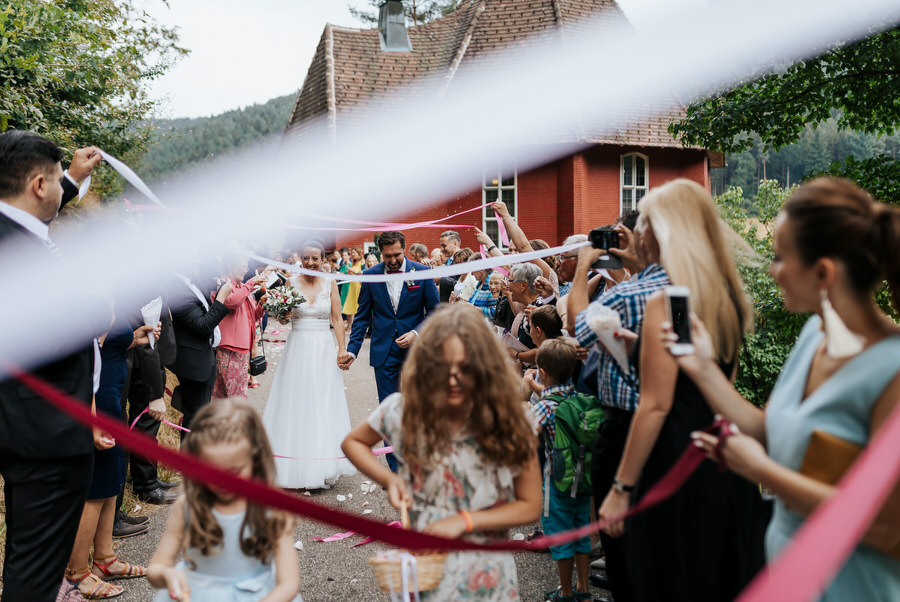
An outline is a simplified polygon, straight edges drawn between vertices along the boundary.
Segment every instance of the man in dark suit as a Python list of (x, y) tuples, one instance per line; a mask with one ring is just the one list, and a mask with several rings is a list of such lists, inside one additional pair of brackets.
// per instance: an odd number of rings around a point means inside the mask
[[(410, 347), (417, 336), (416, 329), (422, 322), (439, 304), (438, 290), (431, 278), (422, 280), (400, 280), (384, 283), (362, 283), (358, 300), (358, 307), (347, 351), (338, 360), (343, 369), (348, 369), (359, 353), (367, 328), (372, 324), (372, 333), (370, 347), (370, 365), (374, 368), (377, 388), (380, 402), (399, 389), (400, 370)], [(404, 255), (405, 235), (398, 231), (388, 231), (381, 234), (377, 241), (384, 261), (366, 270), (363, 274), (379, 274), (428, 270), (427, 266), (407, 260)], [(396, 460), (392, 454), (387, 454), (387, 461), (392, 470), (396, 471)]]
[[(3, 600), (51, 601), (55, 599), (73, 546), (93, 468), (93, 438), (90, 429), (81, 426), (13, 378), (0, 382), (0, 474), (3, 478), (6, 504), (6, 543), (3, 576)], [(61, 169), (62, 152), (52, 141), (27, 131), (11, 131), (0, 135), (0, 243), (16, 241), (39, 253), (55, 253), (46, 225), (57, 215), (60, 205), (78, 194), (77, 181), (87, 176), (100, 159), (94, 147), (76, 151), (68, 176)], [(35, 375), (88, 405), (92, 401), (95, 349), (88, 339), (82, 348), (34, 369)], [(99, 315), (97, 332), (101, 332), (103, 319)]]
[(189, 429), (193, 417), (200, 408), (209, 403), (216, 375), (216, 359), (214, 347), (218, 345), (218, 324), (230, 312), (223, 303), (232, 290), (229, 281), (222, 285), (212, 303), (208, 301), (209, 297), (185, 275), (176, 273), (178, 280), (175, 285), (175, 292), (170, 299), (173, 331), (175, 335), (176, 349), (174, 362), (166, 366), (178, 377), (179, 383), (175, 393), (181, 398), (183, 418), (182, 426)]

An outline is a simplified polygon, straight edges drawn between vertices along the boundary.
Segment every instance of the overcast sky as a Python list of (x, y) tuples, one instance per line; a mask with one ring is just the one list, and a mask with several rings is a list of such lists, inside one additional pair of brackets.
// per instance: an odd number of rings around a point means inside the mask
[[(142, 0), (137, 4), (143, 7), (163, 25), (179, 27), (181, 45), (191, 50), (191, 54), (181, 60), (163, 77), (151, 83), (151, 96), (164, 100), (161, 114), (166, 117), (191, 117), (211, 115), (265, 101), (281, 95), (296, 93), (300, 87), (326, 23), (355, 27), (363, 26), (350, 15), (346, 0), (258, 0), (252, 3), (234, 0), (171, 0), (168, 8), (160, 0)], [(635, 26), (640, 27), (642, 21), (659, 15), (659, 11), (705, 3), (709, 0), (619, 0), (620, 6)], [(351, 0), (354, 6), (367, 7), (365, 0)]]

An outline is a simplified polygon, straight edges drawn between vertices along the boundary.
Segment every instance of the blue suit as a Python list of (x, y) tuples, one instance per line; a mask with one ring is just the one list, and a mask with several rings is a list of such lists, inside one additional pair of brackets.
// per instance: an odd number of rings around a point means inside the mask
[[(400, 370), (409, 350), (398, 347), (395, 339), (418, 327), (424, 320), (440, 303), (437, 289), (432, 279), (415, 280), (410, 286), (407, 281), (403, 283), (397, 309), (394, 310), (386, 283), (362, 283), (358, 299), (358, 309), (355, 317), (347, 351), (358, 356), (366, 332), (371, 322), (372, 332), (370, 347), (370, 365), (374, 368), (377, 388), (380, 402), (399, 389)], [(407, 260), (405, 264), (406, 272), (424, 270), (429, 267)], [(366, 274), (384, 274), (386, 269), (383, 262), (362, 272)], [(388, 462), (392, 469), (396, 469), (396, 462), (392, 455), (388, 455)]]

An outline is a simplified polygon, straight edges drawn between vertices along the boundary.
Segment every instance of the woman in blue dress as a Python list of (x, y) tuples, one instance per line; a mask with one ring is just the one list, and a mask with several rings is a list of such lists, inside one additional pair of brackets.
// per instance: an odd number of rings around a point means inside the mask
[[(900, 211), (874, 200), (851, 182), (821, 177), (801, 186), (787, 201), (777, 221), (774, 242), (776, 257), (770, 271), (782, 290), (786, 308), (795, 313), (813, 312), (784, 367), (764, 411), (747, 404), (715, 365), (707, 333), (698, 320), (694, 324), (695, 355), (679, 357), (680, 367), (693, 379), (713, 407), (741, 430), (722, 444), (721, 459), (733, 471), (769, 489), (777, 498), (766, 536), (766, 553), (769, 561), (775, 559), (810, 513), (836, 492), (833, 485), (804, 475), (800, 468), (820, 455), (815, 450), (820, 441), (831, 440), (830, 448), (853, 446), (863, 448), (878, 431), (900, 400), (900, 329), (875, 303), (875, 289), (887, 279), (895, 309), (900, 307)], [(859, 544), (822, 595), (822, 600), (900, 600), (900, 485), (896, 486)], [(713, 457), (717, 438), (699, 433), (694, 435)]]

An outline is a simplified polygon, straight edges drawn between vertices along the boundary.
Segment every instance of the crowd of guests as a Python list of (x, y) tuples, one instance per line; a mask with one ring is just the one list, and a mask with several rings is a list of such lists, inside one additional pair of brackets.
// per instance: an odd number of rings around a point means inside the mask
[[(802, 184), (787, 201), (776, 223), (773, 275), (791, 312), (811, 314), (764, 410), (745, 401), (733, 386), (743, 342), (756, 320), (737, 270), (737, 256), (753, 252), (723, 221), (706, 189), (682, 179), (654, 188), (630, 214), (607, 226), (619, 243), (607, 249), (590, 246), (491, 270), (481, 269), (435, 282), (443, 305), (409, 336), (400, 387), (346, 437), (342, 448), (353, 465), (385, 488), (391, 504), (407, 513), (417, 531), (478, 542), (502, 541), (510, 528), (541, 523), (533, 535), (558, 533), (621, 514), (643, 499), (689, 445), (701, 446), (710, 457), (670, 499), (647, 511), (605, 527), (597, 547), (587, 537), (549, 548), (560, 578), (547, 600), (589, 600), (592, 568), (616, 602), (668, 600), (731, 600), (785, 547), (810, 513), (834, 494), (840, 471), (826, 478), (808, 468), (835, 454), (858, 454), (895, 408), (900, 394), (900, 327), (879, 309), (874, 295), (883, 282), (900, 308), (900, 213), (844, 180), (821, 178)], [(108, 433), (86, 431), (13, 380), (0, 382), (0, 463), (7, 503), (3, 600), (71, 600), (115, 597), (123, 592), (113, 579), (148, 576), (164, 599), (221, 600), (239, 589), (270, 601), (297, 599), (300, 578), (292, 546), (293, 518), (200, 482), (162, 482), (153, 463), (127, 454)], [(163, 396), (167, 368), (179, 381), (171, 401), (183, 414), (183, 445), (192, 455), (237, 475), (275, 484), (275, 463), (262, 419), (240, 400), (253, 385), (248, 368), (265, 329), (265, 284), (276, 269), (227, 257), (215, 283), (184, 272), (160, 288), (164, 307), (158, 324), (146, 324), (137, 307), (121, 306), (95, 317), (98, 338), (33, 372), (86, 404), (154, 436), (168, 410)], [(55, 253), (46, 226), (100, 159), (93, 148), (78, 150), (66, 174), (56, 144), (26, 131), (0, 134), (0, 240), (19, 239), (40, 252)], [(821, 598), (886, 600), (900, 598), (900, 486), (895, 486), (886, 504)], [(512, 555), (496, 552), (454, 552), (447, 557), (440, 584), (422, 599), (518, 599), (518, 579)], [(146, 520), (120, 511), (128, 461), (136, 495), (149, 503), (175, 503), (156, 553), (147, 569), (116, 557), (112, 538), (146, 533)], [(464, 264), (482, 258), (449, 229), (434, 249), (399, 238), (398, 266), (405, 255), (422, 266)], [(476, 229), (476, 237), (489, 257), (549, 248), (548, 242), (529, 238), (500, 201), (492, 206), (510, 234), (507, 250)], [(690, 290), (691, 350), (676, 352), (665, 290), (672, 285)], [(347, 247), (318, 255), (320, 270), (354, 275), (379, 265), (377, 256)], [(360, 285), (345, 283), (332, 310), (352, 327), (360, 303)], [(602, 309), (618, 318), (611, 344), (593, 316)], [(726, 437), (701, 432), (718, 414), (733, 423)], [(390, 467), (369, 452), (383, 440), (395, 448)], [(564, 243), (586, 242), (588, 233), (574, 233)]]

